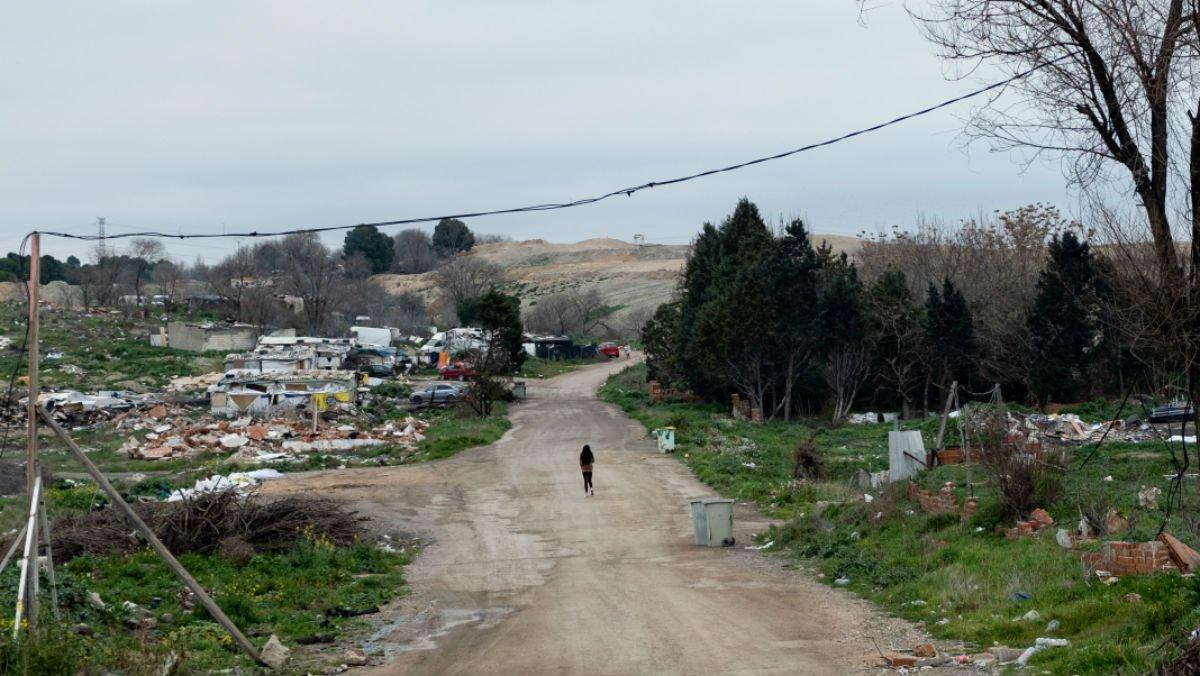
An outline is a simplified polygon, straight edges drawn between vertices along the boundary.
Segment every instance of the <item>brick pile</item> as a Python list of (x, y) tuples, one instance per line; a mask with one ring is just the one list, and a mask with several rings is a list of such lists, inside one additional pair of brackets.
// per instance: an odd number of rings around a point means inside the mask
[(682, 391), (671, 387), (664, 387), (657, 381), (652, 380), (648, 382), (650, 400), (655, 403), (661, 403), (667, 401), (675, 401), (691, 403), (696, 403), (701, 401), (699, 397), (689, 392)]
[(1028, 537), (1036, 535), (1044, 529), (1055, 524), (1053, 519), (1043, 508), (1038, 508), (1033, 511), (1029, 520), (1017, 522), (1016, 527), (1012, 528), (997, 527), (997, 532), (1003, 533), (1006, 539), (1015, 540), (1024, 537)]
[(964, 504), (960, 506), (955, 493), (956, 484), (948, 481), (937, 493), (923, 488), (916, 483), (910, 482), (907, 489), (907, 497), (921, 505), (924, 512), (932, 514), (959, 514), (965, 524), (978, 509), (978, 498), (974, 497), (967, 498)]

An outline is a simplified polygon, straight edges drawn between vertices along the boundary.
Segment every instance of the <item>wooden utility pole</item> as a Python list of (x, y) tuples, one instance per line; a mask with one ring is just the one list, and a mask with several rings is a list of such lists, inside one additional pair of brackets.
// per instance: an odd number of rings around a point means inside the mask
[[(37, 499), (34, 488), (39, 473), (37, 432), (38, 428), (37, 401), (39, 393), (39, 307), (40, 275), (40, 236), (37, 231), (30, 234), (30, 274), (28, 284), (28, 330), (27, 343), (28, 365), (27, 442), (27, 487), (31, 502), (29, 514), (35, 513), (37, 507), (32, 501)], [(27, 536), (31, 538), (32, 574), (27, 576), (26, 597), (29, 602), (26, 615), (31, 635), (36, 632), (38, 615), (38, 579), (37, 554), (39, 545), (38, 530), (35, 526)]]

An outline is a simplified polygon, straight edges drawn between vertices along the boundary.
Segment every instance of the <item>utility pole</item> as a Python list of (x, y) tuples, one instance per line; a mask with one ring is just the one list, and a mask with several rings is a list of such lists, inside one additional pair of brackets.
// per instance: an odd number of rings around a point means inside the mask
[[(40, 286), (40, 234), (34, 231), (30, 237), (30, 274), (28, 284), (28, 328), (27, 349), (28, 359), (27, 448), (27, 486), (30, 499), (30, 514), (35, 514), (38, 497), (35, 485), (39, 474), (37, 433), (38, 425), (37, 401), (39, 392), (39, 311), (38, 306)], [(36, 632), (38, 601), (38, 535), (36, 527), (32, 527), (27, 535), (30, 540), (29, 555), (33, 559), (25, 564), (32, 567), (32, 574), (28, 575), (26, 595), (28, 602), (27, 615), (30, 633)]]

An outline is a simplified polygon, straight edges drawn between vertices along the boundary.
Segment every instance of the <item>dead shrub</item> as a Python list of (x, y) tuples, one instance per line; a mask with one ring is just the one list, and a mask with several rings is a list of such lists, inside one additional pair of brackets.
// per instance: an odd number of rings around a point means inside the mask
[(989, 482), (996, 490), (1000, 508), (1009, 518), (1026, 519), (1034, 509), (1052, 504), (1064, 495), (1065, 456), (1061, 451), (1027, 444), (1021, 439), (1010, 435), (1007, 415), (1003, 410), (986, 413), (980, 429), (981, 461)]
[(824, 476), (824, 463), (821, 455), (815, 446), (815, 435), (811, 435), (800, 440), (793, 452), (793, 476), (796, 480), (805, 481), (821, 480)]
[[(235, 559), (252, 557), (255, 552), (273, 552), (289, 550), (297, 541), (305, 539), (322, 540), (336, 546), (348, 546), (357, 539), (359, 522), (365, 520), (330, 499), (292, 496), (269, 502), (231, 491), (199, 495), (179, 502), (137, 503), (132, 507), (172, 553), (228, 551)], [(135, 535), (122, 513), (110, 506), (90, 513), (72, 515), (56, 521), (52, 527), (54, 556), (64, 561), (86, 554), (99, 555), (125, 554), (144, 549), (147, 545), (141, 537)]]

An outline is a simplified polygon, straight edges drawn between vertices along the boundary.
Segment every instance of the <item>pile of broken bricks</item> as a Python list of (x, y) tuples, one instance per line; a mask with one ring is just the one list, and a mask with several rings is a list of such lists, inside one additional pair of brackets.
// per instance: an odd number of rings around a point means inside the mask
[(351, 451), (368, 446), (389, 445), (416, 449), (429, 425), (427, 421), (411, 417), (364, 431), (350, 425), (327, 426), (314, 432), (310, 421), (295, 419), (279, 419), (257, 422), (249, 417), (233, 420), (190, 422), (178, 416), (172, 423), (165, 420), (166, 410), (158, 411), (156, 406), (145, 416), (150, 422), (138, 422), (134, 428), (148, 430), (141, 439), (131, 435), (121, 449), (134, 459), (152, 460), (186, 457), (203, 454), (232, 452), (232, 460), (253, 463), (280, 461), (298, 458), (310, 453), (334, 453)]
[(1042, 530), (1054, 524), (1054, 520), (1045, 509), (1037, 508), (1030, 515), (1031, 519), (1024, 521), (1018, 521), (1015, 528), (1006, 528), (1002, 526), (997, 526), (996, 532), (1001, 533), (1008, 539), (1013, 540), (1038, 534)]

